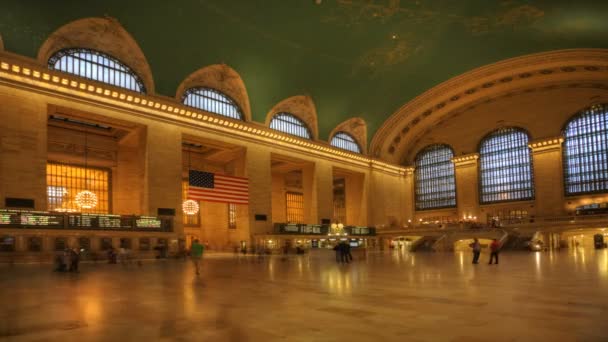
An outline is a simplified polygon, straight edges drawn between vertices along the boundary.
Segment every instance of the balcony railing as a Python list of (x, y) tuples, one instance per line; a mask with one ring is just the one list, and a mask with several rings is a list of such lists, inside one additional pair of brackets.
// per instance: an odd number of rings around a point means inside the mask
[(173, 220), (170, 218), (161, 218), (149, 216), (115, 215), (72, 213), (40, 212), (36, 211), (24, 211), (0, 209), (0, 228), (27, 228), (50, 229), (100, 230), (137, 231), (156, 231), (169, 232), (173, 230)]

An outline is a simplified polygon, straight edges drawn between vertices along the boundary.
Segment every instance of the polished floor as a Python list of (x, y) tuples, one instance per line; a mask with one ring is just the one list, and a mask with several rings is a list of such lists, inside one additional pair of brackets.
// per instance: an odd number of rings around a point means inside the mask
[(470, 265), (470, 254), (384, 252), (355, 255), (356, 260), (350, 265), (336, 265), (331, 251), (320, 251), (304, 256), (258, 258), (210, 255), (204, 259), (202, 276), (196, 277), (189, 262), (172, 260), (144, 262), (142, 266), (132, 265), (83, 264), (80, 274), (61, 274), (50, 272), (50, 265), (30, 265), (0, 266), (0, 341), (370, 341), (608, 341), (608, 252), (580, 248), (576, 251), (525, 253), (502, 253), (499, 265), (486, 265), (488, 255), (482, 254), (482, 264)]

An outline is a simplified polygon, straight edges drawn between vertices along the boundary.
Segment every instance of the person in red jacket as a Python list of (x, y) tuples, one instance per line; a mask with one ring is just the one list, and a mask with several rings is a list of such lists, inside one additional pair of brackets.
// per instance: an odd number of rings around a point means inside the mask
[(497, 239), (493, 239), (493, 240), (490, 246), (491, 254), (489, 264), (492, 264), (492, 262), (495, 258), (496, 262), (494, 263), (498, 264), (498, 256), (501, 245)]

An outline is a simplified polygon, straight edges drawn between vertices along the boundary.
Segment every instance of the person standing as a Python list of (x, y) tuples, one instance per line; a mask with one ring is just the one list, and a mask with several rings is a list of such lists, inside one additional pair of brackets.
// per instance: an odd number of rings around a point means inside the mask
[(200, 262), (202, 258), (204, 247), (202, 244), (200, 244), (198, 239), (195, 239), (192, 244), (190, 252), (191, 258), (195, 267), (196, 272), (196, 276), (200, 274)]
[(70, 261), (69, 272), (73, 272), (77, 273), (79, 272), (78, 268), (80, 259), (80, 254), (77, 248), (76, 247), (69, 249), (70, 257)]
[(334, 252), (335, 250), (336, 262), (340, 263), (342, 258), (341, 257), (341, 249), (339, 241), (333, 248)]
[(495, 264), (498, 264), (499, 260), (498, 256), (500, 248), (501, 247), (500, 244), (497, 239), (493, 239), (493, 240), (490, 246), (491, 254), (489, 264), (492, 264), (492, 262), (495, 258), (496, 261)]
[(472, 249), (473, 253), (473, 259), (472, 263), (474, 264), (478, 264), (478, 262), (481, 250), (481, 246), (477, 238), (474, 238), (474, 242), (469, 245)]
[(347, 261), (347, 263), (353, 260), (353, 257), (351, 253), (351, 247), (348, 241), (346, 241), (345, 243), (344, 241), (345, 254), (345, 258)]

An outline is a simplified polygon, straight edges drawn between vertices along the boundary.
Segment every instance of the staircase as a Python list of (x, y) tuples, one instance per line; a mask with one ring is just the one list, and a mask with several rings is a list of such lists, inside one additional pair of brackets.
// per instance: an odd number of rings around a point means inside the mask
[(415, 252), (431, 252), (435, 251), (433, 247), (434, 245), (441, 236), (423, 236), (412, 244), (410, 251)]
[(510, 232), (502, 247), (502, 250), (526, 250), (530, 242), (534, 237), (534, 233), (530, 234), (524, 234)]

